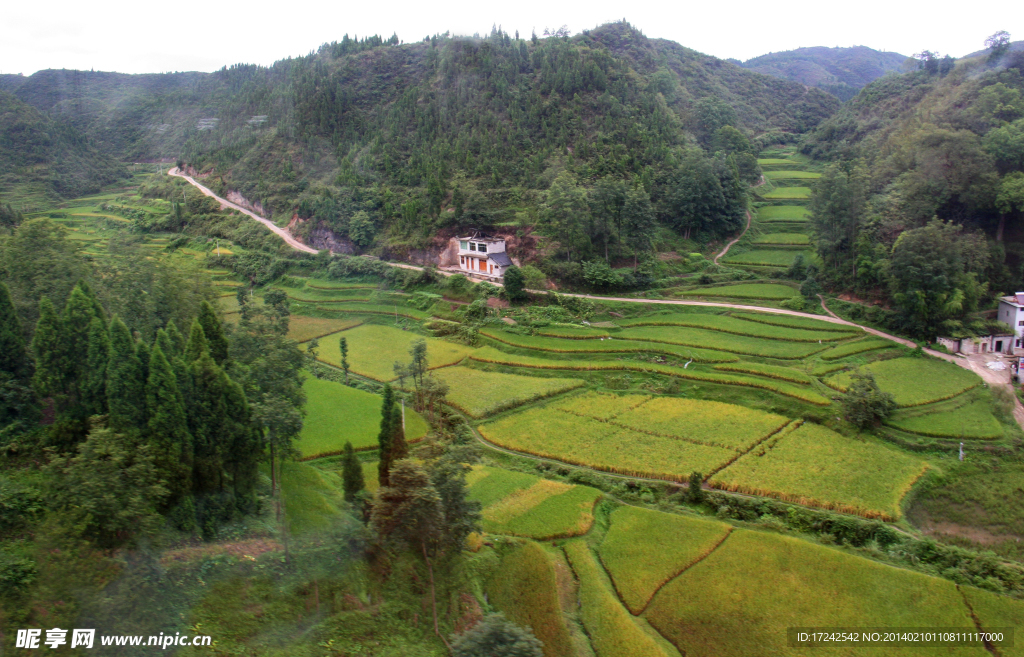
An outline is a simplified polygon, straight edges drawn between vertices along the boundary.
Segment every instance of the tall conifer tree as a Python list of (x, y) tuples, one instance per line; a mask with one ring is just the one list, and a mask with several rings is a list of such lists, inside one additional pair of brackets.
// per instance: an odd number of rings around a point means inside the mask
[(148, 419), (148, 440), (153, 448), (154, 464), (170, 495), (167, 504), (172, 506), (177, 500), (191, 492), (192, 448), (184, 402), (172, 366), (167, 360), (160, 346), (156, 344), (151, 353), (146, 391), (146, 399)]
[(135, 343), (127, 327), (116, 315), (110, 324), (110, 358), (108, 364), (106, 385), (110, 427), (116, 431), (123, 432), (137, 431), (144, 428), (145, 414), (145, 381), (142, 377), (143, 368), (137, 356)]
[(199, 312), (198, 321), (202, 327), (208, 344), (211, 356), (219, 365), (223, 365), (228, 359), (228, 342), (224, 332), (223, 327), (214, 310), (209, 302), (203, 301)]
[(36, 364), (36, 370), (33, 382), (38, 393), (44, 397), (52, 397), (60, 409), (63, 405), (66, 393), (66, 379), (67, 365), (64, 355), (64, 343), (61, 337), (62, 324), (49, 297), (42, 297), (40, 304), (40, 315), (32, 341), (32, 349)]
[(389, 384), (385, 384), (382, 403), (380, 431), (378, 437), (379, 450), (378, 477), (380, 486), (387, 486), (389, 482), (389, 474), (392, 463), (391, 454), (391, 444), (393, 433), (392, 422), (393, 424), (394, 394), (393, 389)]
[(88, 415), (105, 415), (108, 411), (106, 384), (107, 371), (110, 358), (110, 338), (108, 330), (102, 318), (94, 317), (90, 323), (86, 367), (80, 387), (81, 393), (81, 401), (84, 411)]
[(169, 352), (165, 351), (165, 356), (171, 359), (175, 356), (179, 356), (184, 354), (186, 343), (184, 338), (174, 322), (169, 320), (165, 329), (168, 337), (173, 347), (173, 351)]
[(350, 441), (347, 441), (344, 448), (343, 463), (343, 487), (345, 500), (351, 503), (354, 501), (358, 493), (365, 488), (365, 482), (361, 464)]
[(0, 281), (0, 372), (5, 372), (20, 380), (25, 380), (31, 375), (31, 363), (29, 359), (22, 333), (20, 321), (5, 284)]
[(202, 327), (198, 320), (194, 320), (192, 324), (188, 341), (185, 348), (185, 361), (188, 363), (193, 363), (198, 360), (204, 354), (209, 354), (209, 345)]
[(403, 420), (403, 411), (399, 404), (393, 404), (392, 409), (391, 434), (389, 460), (393, 463), (399, 460), (407, 458), (409, 453), (408, 445), (406, 441)]

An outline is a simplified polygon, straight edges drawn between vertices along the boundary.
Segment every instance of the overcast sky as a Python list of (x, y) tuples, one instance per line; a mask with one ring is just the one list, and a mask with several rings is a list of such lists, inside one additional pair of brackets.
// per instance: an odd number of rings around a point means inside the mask
[(955, 6), (895, 0), (862, 0), (858, 2), (824, 2), (817, 0), (702, 2), (642, 2), (519, 0), (504, 2), (330, 2), (247, 3), (212, 0), (192, 3), (53, 0), (46, 2), (10, 2), (4, 10), (0, 25), (0, 72), (29, 74), (47, 68), (112, 70), (133, 73), (197, 70), (210, 71), (235, 63), (270, 64), (278, 59), (306, 54), (324, 42), (339, 40), (343, 35), (396, 34), (405, 42), (417, 41), (430, 34), (448, 31), (457, 34), (487, 33), (495, 22), (511, 33), (517, 30), (524, 36), (566, 24), (573, 33), (623, 17), (651, 37), (666, 38), (717, 57), (743, 59), (804, 46), (867, 46), (908, 55), (927, 49), (959, 57), (982, 48), (985, 37), (999, 30), (1009, 31), (1015, 40), (1024, 39), (1024, 10), (1018, 0), (984, 0)]

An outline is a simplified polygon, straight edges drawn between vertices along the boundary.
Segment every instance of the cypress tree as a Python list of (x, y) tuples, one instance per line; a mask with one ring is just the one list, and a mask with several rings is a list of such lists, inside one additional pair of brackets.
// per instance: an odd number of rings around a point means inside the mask
[(408, 457), (409, 451), (405, 436), (402, 414), (402, 408), (397, 404), (393, 404), (392, 409), (390, 452), (389, 458), (392, 463)]
[(209, 353), (204, 351), (189, 367), (191, 391), (188, 407), (189, 430), (193, 439), (193, 490), (198, 494), (216, 492), (222, 489), (223, 458), (225, 450), (222, 442), (228, 410), (225, 395), (226, 376), (223, 371), (213, 360)]
[(21, 330), (21, 324), (5, 283), (0, 282), (0, 372), (5, 372), (20, 380), (27, 380), (31, 373), (31, 365)]
[(153, 448), (154, 464), (170, 495), (166, 502), (171, 507), (183, 496), (191, 493), (192, 449), (184, 403), (172, 366), (167, 360), (160, 346), (156, 345), (151, 352), (146, 389), (146, 403), (148, 419), (148, 440)]
[(115, 431), (126, 432), (143, 428), (145, 416), (145, 381), (142, 377), (143, 368), (136, 353), (136, 346), (128, 328), (116, 315), (110, 324), (110, 358), (108, 362), (106, 388), (109, 413), (109, 425)]
[(243, 514), (255, 510), (255, 491), (258, 478), (258, 461), (262, 454), (261, 434), (253, 424), (250, 409), (242, 386), (229, 378), (225, 372), (225, 402), (227, 417), (224, 445), (226, 446), (225, 458), (226, 466), (231, 475), (236, 506)]
[(86, 368), (80, 385), (81, 401), (84, 411), (88, 415), (105, 415), (108, 411), (106, 391), (106, 380), (108, 365), (110, 357), (110, 338), (107, 327), (101, 318), (94, 317), (90, 323), (86, 364)]
[(41, 397), (53, 397), (59, 406), (66, 391), (66, 364), (63, 351), (64, 343), (61, 337), (62, 324), (51, 301), (45, 295), (40, 301), (40, 315), (32, 341), (32, 349), (36, 364), (36, 370), (33, 383)]
[(193, 363), (200, 359), (202, 355), (209, 353), (209, 346), (203, 329), (198, 320), (194, 320), (191, 327), (189, 339), (185, 348), (185, 361), (188, 363)]
[(92, 305), (94, 316), (100, 318), (106, 326), (106, 312), (96, 295), (85, 280), (79, 282), (77, 286), (90, 301)]
[(351, 503), (355, 500), (357, 494), (366, 487), (361, 464), (350, 441), (347, 441), (344, 448), (343, 463), (343, 487), (345, 500)]
[(142, 379), (144, 382), (148, 381), (149, 375), (149, 365), (151, 358), (151, 351), (149, 345), (142, 339), (140, 338), (136, 340), (136, 355), (142, 366)]
[(80, 386), (87, 364), (89, 337), (92, 319), (96, 318), (95, 307), (92, 300), (82, 289), (81, 282), (72, 291), (61, 316), (62, 330), (62, 335), (67, 362), (68, 385), (76, 391)]
[(176, 355), (174, 346), (165, 329), (158, 329), (154, 343), (154, 347), (159, 345), (168, 361), (172, 360)]
[(165, 356), (169, 358), (182, 355), (185, 352), (186, 342), (173, 320), (169, 320), (165, 329), (168, 337), (173, 347), (173, 351), (165, 351)]
[(203, 300), (199, 313), (198, 321), (202, 327), (209, 347), (210, 353), (216, 363), (222, 365), (228, 360), (228, 342), (224, 332), (223, 327), (210, 303)]
[(393, 434), (392, 424), (393, 420), (394, 394), (391, 384), (385, 384), (382, 405), (380, 431), (378, 436), (379, 452), (378, 473), (379, 485), (383, 487), (389, 485), (389, 475), (392, 462), (391, 455), (391, 442)]

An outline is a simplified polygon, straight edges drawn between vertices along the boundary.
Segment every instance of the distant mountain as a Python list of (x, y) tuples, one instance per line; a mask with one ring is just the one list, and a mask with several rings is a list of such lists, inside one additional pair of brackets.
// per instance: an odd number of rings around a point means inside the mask
[[(1024, 51), (1024, 40), (1017, 41), (1011, 42), (1009, 52)], [(963, 57), (965, 58), (969, 58), (978, 56), (983, 55), (988, 53), (988, 49), (983, 49), (971, 53)]]
[(834, 95), (844, 101), (848, 100), (867, 84), (889, 72), (899, 72), (908, 57), (897, 53), (879, 51), (863, 46), (845, 48), (807, 47), (794, 50), (768, 54), (748, 60), (740, 65), (744, 68), (821, 89)]
[(5, 91), (0, 91), (0, 191), (12, 184), (42, 183), (51, 195), (71, 197), (93, 192), (125, 175), (124, 168), (108, 155), (97, 149), (88, 138), (75, 128), (57, 117), (52, 117)]

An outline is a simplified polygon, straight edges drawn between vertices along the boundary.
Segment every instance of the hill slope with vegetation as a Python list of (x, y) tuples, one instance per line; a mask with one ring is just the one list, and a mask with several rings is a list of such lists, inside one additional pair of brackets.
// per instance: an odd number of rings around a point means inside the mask
[(923, 337), (963, 333), (970, 313), (986, 306), (992, 293), (1009, 293), (1020, 287), (1024, 251), (1024, 53), (1010, 51), (1007, 43), (995, 43), (986, 56), (958, 61), (922, 56), (919, 71), (876, 80), (805, 137), (801, 150), (817, 159), (839, 161), (822, 175), (809, 208), (817, 249), (826, 264), (825, 276), (835, 286), (892, 301), (899, 327)]
[(36, 185), (50, 193), (66, 197), (77, 196), (96, 191), (124, 175), (123, 168), (110, 156), (99, 151), (88, 137), (59, 118), (53, 118), (4, 91), (0, 91), (0, 192), (13, 185)]
[(358, 248), (424, 246), (437, 232), (505, 223), (536, 224), (551, 201), (544, 193), (563, 172), (570, 207), (579, 192), (601, 187), (600, 199), (590, 199), (600, 217), (553, 231), (571, 260), (595, 253), (614, 255), (625, 238), (620, 216), (628, 189), (643, 188), (641, 204), (677, 233), (706, 240), (741, 226), (743, 189), (758, 173), (754, 156), (760, 143), (781, 132), (801, 132), (814, 126), (839, 107), (832, 95), (753, 72), (667, 41), (650, 39), (624, 21), (573, 36), (519, 38), (496, 29), (483, 39), (437, 35), (409, 45), (377, 37), (326, 44), (308, 56), (280, 61), (269, 67), (238, 65), (210, 74), (126, 75), (46, 70), (12, 84), (21, 99), (86, 131), (109, 155), (132, 160), (180, 159), (208, 176), (205, 182), (220, 194), (234, 189), (279, 219), (313, 219), (298, 230), (307, 235), (319, 226)]
[(843, 101), (848, 100), (867, 84), (888, 73), (901, 71), (908, 57), (894, 52), (880, 51), (864, 46), (844, 47), (806, 47), (793, 50), (767, 54), (747, 60), (740, 65), (746, 69), (796, 82), (824, 90)]

